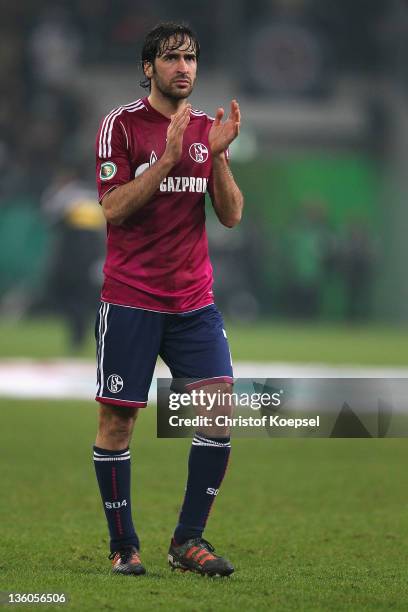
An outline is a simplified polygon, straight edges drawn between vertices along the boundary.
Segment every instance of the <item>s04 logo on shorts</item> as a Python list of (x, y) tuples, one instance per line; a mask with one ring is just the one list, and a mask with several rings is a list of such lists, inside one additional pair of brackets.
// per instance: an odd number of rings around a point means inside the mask
[(219, 490), (219, 489), (214, 488), (210, 487), (208, 487), (206, 491), (207, 494), (216, 496), (218, 494)]
[(122, 507), (122, 506), (126, 507), (127, 506), (127, 502), (125, 498), (122, 502), (118, 501), (110, 501), (112, 502), (106, 501), (105, 504), (106, 509), (118, 509)]
[(111, 393), (119, 393), (123, 388), (124, 384), (123, 380), (120, 375), (115, 374), (111, 374), (108, 378), (107, 383), (108, 388)]

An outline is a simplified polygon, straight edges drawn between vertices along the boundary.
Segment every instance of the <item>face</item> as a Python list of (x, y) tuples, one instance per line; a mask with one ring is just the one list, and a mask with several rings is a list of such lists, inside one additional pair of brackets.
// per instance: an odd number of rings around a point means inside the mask
[(180, 48), (172, 49), (172, 46), (176, 46), (176, 40), (172, 36), (162, 55), (155, 58), (154, 65), (146, 64), (145, 69), (146, 76), (151, 78), (152, 92), (155, 88), (164, 96), (176, 100), (187, 98), (191, 93), (193, 89), (196, 77), (197, 67), (197, 60), (194, 47), (188, 38)]

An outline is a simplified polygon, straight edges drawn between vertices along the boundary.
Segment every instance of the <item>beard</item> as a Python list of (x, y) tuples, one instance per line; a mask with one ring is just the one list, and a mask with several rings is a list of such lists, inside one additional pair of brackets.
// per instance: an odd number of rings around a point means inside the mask
[(154, 81), (157, 88), (163, 96), (168, 98), (172, 100), (178, 100), (188, 98), (193, 90), (194, 82), (190, 81), (190, 85), (184, 88), (180, 88), (176, 83), (165, 83), (159, 76), (155, 71), (152, 79)]

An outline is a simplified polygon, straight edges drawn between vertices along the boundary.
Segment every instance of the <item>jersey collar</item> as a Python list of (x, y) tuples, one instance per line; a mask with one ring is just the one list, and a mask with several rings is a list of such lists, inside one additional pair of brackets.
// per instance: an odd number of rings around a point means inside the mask
[(162, 121), (169, 123), (170, 119), (158, 111), (154, 108), (152, 106), (149, 101), (147, 95), (144, 99), (143, 97), (143, 102), (149, 112), (151, 118), (157, 121), (164, 122)]

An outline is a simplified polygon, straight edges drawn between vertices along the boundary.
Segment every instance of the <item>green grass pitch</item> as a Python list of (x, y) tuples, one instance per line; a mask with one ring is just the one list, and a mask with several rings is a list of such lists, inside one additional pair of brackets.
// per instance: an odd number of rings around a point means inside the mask
[(407, 493), (408, 489), (407, 440), (333, 440), (234, 440), (231, 461), (226, 480), (210, 516), (206, 537), (234, 562), (237, 571), (230, 579), (213, 579), (172, 573), (167, 565), (167, 548), (183, 494), (189, 440), (159, 440), (155, 438), (155, 412), (152, 406), (140, 415), (132, 447), (133, 467), (133, 501), (135, 522), (142, 540), (142, 554), (149, 573), (144, 577), (110, 576), (107, 555), (107, 538), (104, 516), (94, 476), (91, 452), (96, 422), (96, 405), (92, 402), (1, 401), (1, 529), (0, 590), (19, 592), (66, 592), (70, 599), (67, 610), (89, 611), (140, 610), (227, 611), (239, 608), (251, 610), (408, 610), (407, 556), (408, 552)]
[[(331, 364), (354, 364), (400, 366), (408, 366), (408, 328), (376, 325), (354, 325), (340, 324), (273, 322), (262, 321), (252, 324), (236, 324), (226, 321), (226, 327), (234, 361), (293, 362), (313, 362)], [(67, 333), (60, 321), (56, 318), (14, 321), (0, 320), (0, 336), (1, 340), (0, 357), (13, 358), (17, 357), (50, 358), (67, 356)], [(90, 330), (88, 339), (79, 356), (94, 359), (95, 343)]]

